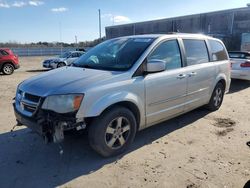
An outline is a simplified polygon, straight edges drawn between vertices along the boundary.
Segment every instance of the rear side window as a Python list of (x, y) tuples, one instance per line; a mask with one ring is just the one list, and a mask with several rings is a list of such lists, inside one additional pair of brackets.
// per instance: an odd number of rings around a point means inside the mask
[(0, 50), (0, 55), (10, 55), (4, 50)]
[(198, 40), (188, 39), (184, 39), (183, 41), (185, 49), (187, 61), (187, 65), (189, 66), (199, 64), (205, 63), (209, 62), (209, 58), (207, 49), (206, 44), (204, 40)]
[(168, 70), (180, 68), (182, 65), (181, 57), (179, 47), (177, 40), (170, 40), (162, 43), (152, 52), (148, 58), (148, 60), (154, 60), (152, 59), (164, 61), (165, 63), (165, 70)]
[[(224, 47), (220, 42), (213, 40), (208, 40), (211, 50), (212, 56), (212, 61), (219, 61), (226, 60), (228, 59), (227, 54), (227, 53)], [(238, 55), (240, 55), (239, 53)]]

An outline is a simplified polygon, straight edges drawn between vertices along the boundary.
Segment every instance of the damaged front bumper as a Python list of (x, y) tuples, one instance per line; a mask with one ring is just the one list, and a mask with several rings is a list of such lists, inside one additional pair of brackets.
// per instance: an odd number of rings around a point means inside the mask
[(60, 142), (64, 140), (64, 131), (69, 130), (75, 129), (78, 130), (85, 129), (86, 125), (83, 118), (79, 119), (75, 118), (76, 113), (63, 114), (59, 114), (51, 111), (47, 111), (40, 109), (37, 110), (35, 114), (31, 117), (26, 116), (19, 112), (16, 107), (14, 102), (13, 104), (15, 116), (17, 121), (17, 125), (20, 126), (24, 125), (31, 129), (43, 137), (46, 143), (52, 142), (56, 143)]

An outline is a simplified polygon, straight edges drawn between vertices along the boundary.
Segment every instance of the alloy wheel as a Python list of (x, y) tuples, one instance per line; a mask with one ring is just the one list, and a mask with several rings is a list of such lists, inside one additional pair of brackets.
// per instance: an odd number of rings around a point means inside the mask
[(6, 64), (5, 66), (4, 64), (3, 71), (4, 73), (8, 75), (11, 74), (12, 74), (13, 70), (13, 69), (12, 65), (8, 64)]
[(213, 97), (214, 101), (214, 104), (216, 107), (219, 106), (222, 101), (222, 95), (223, 97), (222, 93), (222, 89), (219, 87), (218, 87), (215, 92), (214, 99)]
[(111, 121), (107, 127), (105, 134), (105, 141), (107, 146), (112, 149), (118, 149), (122, 147), (127, 141), (129, 137), (130, 133), (131, 126), (128, 120), (124, 117), (118, 117)]

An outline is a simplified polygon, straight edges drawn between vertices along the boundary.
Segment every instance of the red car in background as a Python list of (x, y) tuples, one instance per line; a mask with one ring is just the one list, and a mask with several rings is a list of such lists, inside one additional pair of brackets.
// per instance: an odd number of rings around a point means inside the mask
[(19, 68), (20, 67), (19, 63), (18, 56), (13, 53), (10, 49), (6, 48), (0, 48), (0, 72), (1, 72), (6, 75), (11, 75), (14, 71), (14, 70)]

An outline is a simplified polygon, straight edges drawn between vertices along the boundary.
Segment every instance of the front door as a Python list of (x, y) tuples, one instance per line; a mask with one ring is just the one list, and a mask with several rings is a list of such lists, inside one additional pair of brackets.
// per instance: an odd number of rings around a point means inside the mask
[(145, 78), (145, 89), (146, 121), (147, 127), (155, 123), (168, 119), (181, 113), (184, 111), (185, 99), (186, 94), (187, 90), (187, 77), (185, 69), (182, 65), (182, 60), (179, 45), (177, 40), (169, 40), (163, 42), (159, 45), (156, 48), (149, 56), (146, 61), (155, 60), (160, 60), (165, 62), (165, 71), (157, 73), (148, 74)]

